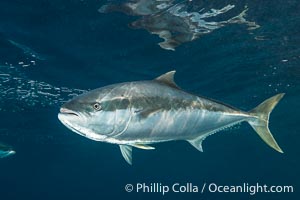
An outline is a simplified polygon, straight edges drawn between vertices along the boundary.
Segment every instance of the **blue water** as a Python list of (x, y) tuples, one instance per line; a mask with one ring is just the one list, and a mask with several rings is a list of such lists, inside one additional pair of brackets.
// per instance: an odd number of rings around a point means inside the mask
[[(247, 19), (255, 22), (261, 27), (254, 30), (248, 30), (245, 24), (232, 24), (213, 31), (191, 42), (182, 44), (173, 51), (164, 50), (157, 45), (162, 40), (142, 29), (130, 29), (127, 25), (138, 18), (115, 12), (102, 14), (97, 11), (107, 1), (91, 0), (27, 0), (0, 0), (0, 142), (12, 146), (16, 154), (0, 160), (0, 199), (24, 199), (28, 200), (47, 199), (87, 199), (91, 200), (112, 198), (135, 199), (261, 199), (299, 199), (300, 177), (299, 141), (300, 63), (300, 2), (296, 0), (255, 1), (251, 0), (237, 1), (214, 0), (214, 5), (234, 4), (238, 10), (248, 5)], [(284, 154), (277, 153), (262, 142), (249, 125), (245, 123), (207, 138), (203, 143), (204, 153), (198, 151), (186, 142), (181, 141), (157, 144), (154, 151), (134, 149), (133, 154), (134, 165), (130, 166), (123, 160), (118, 146), (89, 140), (70, 131), (57, 120), (60, 105), (71, 98), (87, 90), (119, 82), (152, 79), (170, 70), (176, 70), (175, 80), (180, 87), (190, 92), (219, 100), (244, 110), (250, 110), (267, 98), (283, 91), (286, 95), (271, 114), (270, 128), (280, 146), (284, 150)], [(294, 193), (259, 193), (252, 196), (247, 193), (169, 193), (163, 196), (159, 193), (125, 192), (124, 188), (125, 184), (147, 183), (160, 183), (170, 186), (176, 182), (183, 184), (192, 183), (201, 187), (205, 183), (216, 183), (220, 185), (262, 184), (273, 185), (290, 185), (294, 187)], [(210, 1), (203, 1), (201, 5), (209, 7)]]

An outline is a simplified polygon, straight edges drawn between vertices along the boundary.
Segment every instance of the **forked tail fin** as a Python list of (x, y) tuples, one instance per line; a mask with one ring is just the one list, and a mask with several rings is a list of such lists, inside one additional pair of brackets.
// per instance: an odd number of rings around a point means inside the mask
[(264, 142), (277, 151), (281, 153), (283, 153), (282, 149), (279, 146), (270, 131), (268, 126), (269, 120), (269, 116), (272, 111), (274, 108), (284, 95), (284, 93), (282, 93), (274, 96), (266, 100), (248, 113), (253, 116), (255, 117), (250, 119), (249, 118), (248, 122)]

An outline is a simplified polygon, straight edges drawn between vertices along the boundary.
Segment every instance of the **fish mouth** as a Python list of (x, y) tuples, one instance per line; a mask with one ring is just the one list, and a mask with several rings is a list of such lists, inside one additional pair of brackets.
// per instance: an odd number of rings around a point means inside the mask
[(65, 108), (60, 108), (60, 114), (67, 115), (69, 115), (73, 116), (71, 115), (79, 117), (79, 114), (76, 112), (72, 110)]

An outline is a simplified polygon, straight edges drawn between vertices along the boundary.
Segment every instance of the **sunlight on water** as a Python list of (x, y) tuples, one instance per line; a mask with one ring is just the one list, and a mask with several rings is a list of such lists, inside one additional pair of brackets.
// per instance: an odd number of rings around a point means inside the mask
[[(0, 91), (1, 95), (0, 110), (5, 110), (14, 111), (18, 110), (23, 109), (22, 105), (26, 107), (30, 106), (34, 106), (38, 105), (43, 107), (50, 106), (59, 106), (63, 103), (71, 98), (80, 94), (84, 92), (84, 90), (70, 88), (64, 87), (57, 87), (50, 84), (29, 79), (17, 66), (7, 65), (2, 65), (0, 68)], [(12, 102), (18, 102), (18, 105), (15, 103)]]

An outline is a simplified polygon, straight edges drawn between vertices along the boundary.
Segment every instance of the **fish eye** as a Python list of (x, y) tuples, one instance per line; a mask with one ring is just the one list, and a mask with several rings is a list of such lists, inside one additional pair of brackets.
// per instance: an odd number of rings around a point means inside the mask
[(95, 103), (93, 106), (94, 109), (98, 111), (101, 110), (101, 105), (99, 103)]

